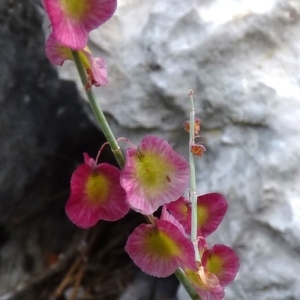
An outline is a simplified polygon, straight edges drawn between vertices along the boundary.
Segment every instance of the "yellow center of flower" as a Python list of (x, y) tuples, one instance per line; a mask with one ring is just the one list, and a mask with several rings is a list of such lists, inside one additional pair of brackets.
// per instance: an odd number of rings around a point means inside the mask
[(218, 275), (222, 273), (223, 269), (223, 261), (221, 257), (217, 255), (211, 255), (207, 261), (206, 267), (208, 271), (216, 275)]
[(139, 154), (136, 160), (136, 170), (137, 176), (141, 183), (144, 188), (151, 192), (160, 192), (166, 190), (167, 186), (171, 181), (170, 174), (173, 174), (174, 170), (174, 166), (168, 162), (164, 160), (161, 156), (155, 154), (149, 153), (143, 153)]
[(188, 212), (188, 209), (187, 204), (186, 206), (183, 202), (180, 206), (180, 208), (179, 208), (181, 213), (183, 216), (187, 216)]
[(73, 60), (72, 53), (70, 49), (66, 47), (62, 46), (58, 44), (57, 46), (56, 46), (59, 53), (61, 57), (62, 57), (66, 59)]
[(147, 237), (147, 241), (146, 246), (147, 250), (152, 253), (156, 253), (159, 257), (165, 258), (169, 258), (173, 256), (178, 256), (181, 254), (181, 250), (174, 240), (173, 240), (166, 234), (160, 231), (154, 231)]
[(93, 173), (88, 179), (86, 185), (86, 193), (90, 201), (95, 203), (104, 202), (107, 198), (109, 194), (110, 186), (110, 182), (107, 178), (107, 177), (100, 173)]
[(75, 20), (79, 20), (83, 18), (85, 16), (89, 9), (89, 2), (85, 0), (60, 0), (61, 5), (64, 12), (70, 17)]
[(209, 215), (207, 208), (207, 207), (199, 205), (197, 207), (197, 214), (198, 224), (198, 228), (199, 228), (203, 227), (206, 223), (208, 219)]

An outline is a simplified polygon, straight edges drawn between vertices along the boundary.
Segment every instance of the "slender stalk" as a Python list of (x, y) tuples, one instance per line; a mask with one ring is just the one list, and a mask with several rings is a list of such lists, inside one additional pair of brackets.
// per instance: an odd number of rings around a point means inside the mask
[(196, 183), (195, 166), (194, 159), (194, 155), (191, 150), (191, 146), (194, 144), (195, 136), (194, 128), (195, 120), (195, 112), (193, 100), (193, 92), (194, 91), (190, 90), (189, 94), (191, 110), (190, 111), (190, 120), (189, 143), (189, 153), (190, 175), (190, 185), (189, 196), (191, 203), (192, 209), (191, 232), (191, 239), (193, 243), (195, 252), (195, 259), (196, 261), (200, 261), (200, 257), (199, 253), (197, 237), (197, 206)]
[(119, 146), (117, 141), (114, 136), (106, 119), (100, 107), (95, 98), (92, 88), (87, 89), (85, 88), (88, 82), (86, 72), (80, 59), (77, 51), (72, 51), (72, 55), (74, 59), (82, 84), (91, 107), (98, 122), (102, 131), (106, 138), (116, 159), (118, 163), (121, 168), (125, 165), (125, 159)]
[(202, 300), (198, 293), (197, 292), (191, 284), (187, 277), (186, 276), (184, 272), (181, 268), (178, 268), (175, 272), (175, 274), (178, 279), (184, 287), (187, 292), (191, 298), (193, 300)]

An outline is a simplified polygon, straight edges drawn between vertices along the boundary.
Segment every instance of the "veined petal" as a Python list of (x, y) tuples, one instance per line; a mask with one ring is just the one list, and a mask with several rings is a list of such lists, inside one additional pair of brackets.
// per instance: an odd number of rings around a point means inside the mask
[(191, 234), (190, 223), (191, 216), (190, 203), (188, 200), (183, 197), (180, 197), (179, 199), (173, 202), (166, 204), (166, 207), (169, 212), (173, 215), (184, 228), (187, 234), (189, 235)]
[[(90, 75), (93, 78), (89, 78), (92, 84), (98, 87), (103, 85), (104, 86), (108, 84), (108, 77), (106, 65), (105, 60), (99, 57), (94, 58), (91, 53), (91, 52), (84, 49), (82, 52), (83, 52), (88, 60), (89, 64), (89, 68), (87, 69), (91, 72)], [(90, 73), (87, 71), (88, 75)]]
[(207, 271), (204, 267), (201, 267), (196, 271), (185, 268), (184, 270), (188, 278), (197, 291), (201, 297), (202, 300), (220, 300), (224, 298), (225, 294), (224, 289), (220, 284), (218, 278), (213, 274)]
[(219, 225), (223, 219), (228, 207), (227, 201), (221, 194), (215, 193), (211, 193), (203, 195), (197, 197), (197, 204), (198, 234), (199, 236), (204, 235), (202, 236), (206, 237), (216, 230)]
[[(219, 225), (223, 219), (228, 207), (227, 201), (221, 194), (215, 193), (209, 193), (197, 197), (197, 237), (206, 237), (216, 230)], [(167, 208), (176, 219), (183, 225), (188, 235), (191, 231), (191, 206), (188, 200), (181, 196), (178, 200), (167, 205)]]
[[(88, 47), (86, 47), (82, 50), (78, 51), (79, 57), (87, 73), (88, 81), (89, 86), (96, 85), (94, 86), (108, 85), (108, 77), (107, 73), (106, 64), (102, 58), (98, 57), (94, 58)], [(62, 65), (65, 60), (73, 60), (73, 57), (70, 48), (64, 46), (59, 43), (54, 36), (52, 32), (48, 38), (46, 42), (46, 54), (51, 63), (55, 65)]]
[(49, 17), (55, 37), (61, 44), (74, 50), (78, 50), (82, 49), (86, 46), (89, 32), (98, 27), (109, 19), (110, 19), (115, 11), (117, 4), (117, 0), (43, 0), (44, 7)]
[(45, 51), (48, 58), (51, 63), (55, 65), (59, 65), (61, 66), (64, 62), (66, 60), (72, 60), (72, 54), (70, 49), (61, 45), (55, 38), (53, 34), (54, 33), (51, 33), (46, 41), (45, 47)]
[(147, 136), (142, 141), (138, 149), (131, 148), (127, 149), (127, 156), (126, 163), (121, 172), (121, 184), (125, 190), (127, 195), (127, 201), (130, 207), (138, 212), (146, 215), (150, 215), (162, 205), (177, 200), (184, 192), (188, 185), (189, 179), (189, 166), (184, 157), (174, 151), (170, 145), (164, 140), (154, 136)]
[(218, 244), (213, 246), (211, 250), (206, 250), (203, 254), (202, 259), (202, 263), (208, 271), (216, 275), (218, 278), (222, 286), (226, 286), (233, 281), (238, 271), (240, 265), (238, 257), (232, 248), (222, 245)]
[(101, 219), (109, 221), (114, 221), (123, 217), (129, 210), (129, 208), (125, 201), (125, 192), (119, 183), (120, 169), (106, 163), (102, 163), (98, 165), (93, 166), (93, 160), (90, 160), (86, 154), (85, 157), (85, 163), (80, 165), (74, 172), (71, 178), (71, 193), (66, 205), (66, 212), (71, 221), (81, 228), (88, 228), (96, 224)]
[(194, 254), (194, 250), (191, 242), (188, 238), (184, 237), (180, 230), (174, 225), (168, 221), (156, 219), (156, 224), (142, 224), (137, 227), (129, 237), (126, 244), (125, 249), (133, 261), (141, 270), (150, 275), (157, 277), (166, 277), (172, 274), (179, 267), (188, 265), (192, 268), (195, 268)]
[(161, 214), (160, 219), (163, 220), (167, 221), (171, 223), (177, 227), (181, 232), (184, 236), (187, 236), (183, 226), (182, 225), (176, 218), (167, 211), (166, 205), (163, 205)]

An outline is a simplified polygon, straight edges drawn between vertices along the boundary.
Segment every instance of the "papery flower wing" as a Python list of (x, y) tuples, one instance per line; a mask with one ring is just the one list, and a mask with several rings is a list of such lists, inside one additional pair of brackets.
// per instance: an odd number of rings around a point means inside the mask
[(199, 295), (200, 295), (202, 300), (219, 300), (224, 299), (225, 295), (225, 292), (223, 287), (221, 286), (217, 286), (213, 288), (212, 287), (211, 290), (208, 290), (202, 289), (198, 291)]
[(59, 43), (74, 50), (81, 50), (87, 45), (88, 35), (90, 31), (98, 27), (109, 19), (110, 19), (116, 9), (117, 1), (115, 0), (43, 0), (43, 3), (50, 20), (55, 38), (57, 39)]
[(208, 271), (216, 275), (218, 278), (222, 286), (226, 286), (233, 281), (238, 271), (240, 265), (238, 256), (236, 254), (233, 249), (224, 245), (217, 244), (212, 247), (212, 249), (206, 250), (203, 254), (202, 259), (202, 263)]
[[(92, 85), (99, 86), (104, 85), (104, 86), (108, 84), (108, 77), (107, 73), (106, 64), (102, 58), (98, 57), (94, 58), (91, 53), (87, 46), (82, 50), (78, 51), (79, 58), (81, 62), (87, 73), (89, 83)], [(72, 52), (71, 52), (70, 48), (61, 45), (54, 37), (53, 33), (51, 33), (48, 38), (46, 42), (46, 54), (51, 63), (55, 65), (62, 65), (65, 60), (73, 60)]]
[(45, 51), (48, 58), (51, 63), (55, 65), (59, 65), (61, 66), (64, 62), (66, 60), (73, 60), (72, 56), (71, 51), (69, 48), (65, 47), (58, 43), (53, 34), (52, 32), (47, 39), (46, 42), (45, 47)]
[(220, 284), (218, 278), (213, 274), (209, 272), (202, 267), (201, 267), (196, 271), (185, 268), (184, 270), (186, 274), (186, 275), (194, 287), (201, 297), (202, 300), (220, 300), (224, 298), (225, 294), (224, 289)]
[(192, 268), (195, 268), (194, 251), (191, 241), (183, 236), (180, 230), (174, 225), (168, 221), (156, 219), (156, 225), (150, 224), (142, 224), (137, 227), (128, 238), (125, 249), (133, 261), (143, 272), (156, 277), (166, 277), (172, 274), (179, 267), (188, 265)]
[(167, 211), (166, 205), (163, 205), (161, 214), (160, 219), (163, 220), (167, 221), (171, 223), (177, 227), (181, 232), (184, 236), (187, 236), (184, 228), (180, 222), (172, 215)]
[(92, 84), (98, 87), (99, 86), (106, 86), (108, 83), (108, 77), (106, 65), (105, 60), (99, 57), (94, 58), (90, 52), (86, 50), (83, 50), (83, 51), (87, 58), (89, 62), (89, 66), (88, 70), (90, 70), (92, 78)]
[(173, 202), (166, 204), (166, 207), (169, 212), (173, 215), (184, 228), (187, 234), (191, 235), (191, 226), (190, 222), (191, 216), (190, 202), (186, 199), (184, 197), (180, 197), (180, 198)]
[(138, 149), (128, 148), (126, 154), (126, 163), (121, 172), (121, 183), (127, 194), (127, 201), (131, 208), (145, 215), (150, 215), (162, 205), (176, 200), (184, 193), (189, 181), (189, 166), (184, 157), (174, 151), (170, 145), (166, 141), (155, 136), (147, 136), (142, 141)]
[(197, 197), (197, 203), (198, 235), (201, 236), (203, 235), (205, 237), (209, 235), (214, 231), (215, 231), (223, 219), (228, 207), (227, 201), (221, 194), (215, 193), (211, 193), (209, 194), (205, 194)]
[(66, 212), (71, 221), (81, 228), (88, 228), (96, 224), (101, 219), (109, 221), (114, 221), (120, 219), (130, 210), (125, 200), (125, 192), (119, 183), (120, 170), (114, 166), (104, 163), (91, 167), (92, 161), (85, 155), (85, 161), (88, 162), (80, 165), (74, 172), (71, 178), (71, 193), (66, 205)]

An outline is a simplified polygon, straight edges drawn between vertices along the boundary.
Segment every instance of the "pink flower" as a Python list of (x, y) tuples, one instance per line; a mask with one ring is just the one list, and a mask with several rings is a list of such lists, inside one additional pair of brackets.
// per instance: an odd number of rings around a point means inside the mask
[(222, 286), (226, 286), (233, 281), (236, 275), (240, 265), (239, 263), (239, 259), (235, 252), (231, 248), (224, 245), (217, 244), (213, 246), (211, 250), (206, 250), (203, 254), (202, 259), (202, 263), (206, 268), (210, 272), (217, 276)]
[(223, 299), (225, 295), (224, 289), (225, 288), (220, 285), (218, 278), (213, 274), (208, 271), (202, 266), (197, 270), (199, 271), (195, 271), (190, 269), (184, 269), (185, 272), (187, 277), (195, 288), (201, 297), (202, 300), (219, 300)]
[[(78, 51), (79, 56), (84, 67), (87, 73), (90, 86), (93, 85), (98, 86), (103, 85), (107, 85), (108, 81), (106, 65), (102, 58), (93, 58), (93, 57), (88, 47), (83, 48), (85, 49)], [(51, 63), (55, 65), (61, 65), (67, 60), (74, 60), (70, 48), (63, 46), (57, 41), (52, 32), (48, 38), (46, 42), (46, 54)]]
[(210, 194), (205, 194), (197, 197), (197, 205), (198, 227), (197, 225), (198, 230), (198, 234), (200, 237), (201, 233), (205, 238), (206, 237), (216, 230), (219, 225), (223, 219), (228, 207), (227, 201), (221, 194), (215, 193), (208, 193)]
[(183, 226), (182, 225), (174, 216), (170, 214), (166, 208), (166, 205), (163, 205), (160, 218), (162, 220), (168, 221), (169, 222), (176, 226), (181, 232), (184, 236), (189, 237), (186, 233)]
[(190, 235), (191, 233), (190, 223), (191, 213), (190, 201), (186, 199), (183, 196), (173, 202), (166, 204), (166, 208), (178, 221), (184, 228), (187, 234)]
[(129, 210), (129, 208), (125, 201), (125, 192), (119, 183), (120, 171), (119, 169), (106, 163), (96, 164), (96, 162), (85, 153), (84, 155), (85, 163), (81, 164), (74, 172), (71, 178), (71, 193), (66, 205), (66, 212), (71, 221), (81, 228), (88, 228), (96, 224), (101, 219), (109, 221), (114, 221), (123, 217)]
[(87, 45), (88, 35), (90, 31), (98, 27), (112, 17), (117, 5), (117, 0), (43, 0), (43, 4), (48, 15), (52, 26), (55, 39), (57, 39), (59, 43), (74, 50), (81, 50)]
[[(216, 230), (219, 225), (223, 219), (228, 207), (227, 201), (221, 194), (215, 193), (209, 193), (197, 197), (197, 217), (198, 221), (197, 228), (197, 237), (206, 237)], [(185, 198), (181, 197), (178, 200), (167, 205), (167, 208), (171, 213), (184, 227), (187, 233), (190, 234), (191, 228), (191, 203)]]
[(125, 249), (133, 261), (143, 272), (156, 277), (166, 277), (172, 274), (178, 268), (182, 266), (188, 266), (192, 269), (196, 268), (194, 256), (194, 249), (191, 242), (181, 231), (177, 226), (166, 220), (160, 220), (155, 218), (155, 225), (151, 224), (142, 224), (137, 227), (129, 237), (126, 244)]
[(138, 149), (132, 148), (127, 149), (126, 163), (121, 172), (121, 184), (125, 190), (127, 195), (127, 201), (130, 207), (138, 212), (146, 215), (150, 215), (162, 205), (176, 200), (183, 194), (188, 185), (189, 179), (189, 164), (180, 154), (176, 153), (166, 141), (154, 136), (147, 136), (142, 141)]
[(224, 287), (234, 280), (235, 277), (239, 268), (239, 261), (238, 257), (232, 249), (224, 245), (216, 245), (211, 249), (205, 251), (202, 256), (200, 268), (196, 271), (192, 270), (188, 268), (185, 268), (185, 272), (187, 276), (203, 300), (220, 300), (224, 298)]

